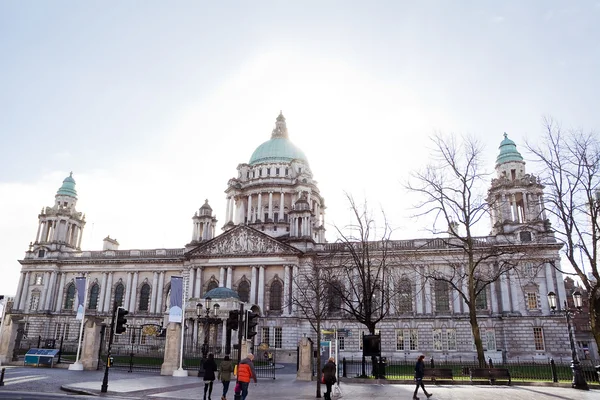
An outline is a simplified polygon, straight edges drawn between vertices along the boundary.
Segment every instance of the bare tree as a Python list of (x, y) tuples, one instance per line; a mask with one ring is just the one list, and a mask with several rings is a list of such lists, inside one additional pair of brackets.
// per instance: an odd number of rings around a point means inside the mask
[[(391, 292), (392, 267), (390, 257), (390, 237), (392, 230), (383, 212), (383, 225), (378, 228), (366, 201), (359, 206), (350, 194), (346, 194), (354, 220), (343, 228), (335, 226), (339, 238), (329, 254), (329, 281), (328, 288), (330, 300), (330, 312), (335, 311), (341, 315), (350, 317), (366, 327), (370, 334), (375, 334), (377, 324), (389, 315), (392, 299), (395, 295)], [(365, 376), (365, 364), (363, 359), (362, 372)]]
[[(556, 222), (554, 230), (557, 239), (564, 244), (563, 251), (571, 266), (587, 291), (588, 297), (591, 330), (598, 349), (600, 349), (600, 272), (598, 266), (598, 257), (600, 234), (600, 138), (593, 132), (586, 133), (575, 130), (567, 132), (562, 131), (560, 125), (547, 116), (543, 121), (545, 134), (541, 144), (527, 143), (527, 148), (532, 152), (543, 167), (543, 182), (550, 189), (546, 195), (547, 210)], [(571, 275), (572, 272), (560, 271)], [(586, 272), (586, 265), (590, 270)]]
[[(314, 259), (312, 264), (304, 267), (300, 269), (298, 275), (294, 277), (292, 282), (294, 290), (293, 289), (292, 303), (297, 309), (301, 319), (308, 321), (316, 336), (317, 347), (321, 342), (321, 330), (322, 324), (328, 313), (328, 305), (327, 301), (328, 297), (328, 270), (322, 267), (323, 256), (317, 255)], [(317, 378), (316, 397), (321, 398), (321, 358), (317, 356)]]
[[(477, 315), (477, 311), (486, 299), (487, 288), (516, 266), (513, 256), (517, 251), (509, 242), (499, 245), (487, 237), (480, 238), (474, 235), (474, 228), (488, 213), (489, 205), (483, 190), (490, 174), (483, 172), (481, 167), (483, 148), (476, 139), (465, 137), (459, 139), (455, 136), (445, 137), (438, 134), (432, 137), (434, 148), (432, 163), (422, 171), (413, 172), (405, 187), (410, 191), (420, 196), (421, 200), (415, 205), (418, 212), (414, 217), (433, 217), (433, 223), (430, 231), (436, 235), (443, 234), (441, 238), (431, 239), (438, 242), (435, 247), (446, 249), (441, 261), (424, 268), (414, 267), (415, 272), (427, 280), (433, 281), (438, 293), (447, 293), (452, 289), (464, 302), (468, 309), (469, 319), (480, 366), (484, 367), (486, 362)], [(441, 307), (451, 306), (440, 302)], [(443, 224), (444, 230), (439, 229), (439, 224)], [(415, 260), (419, 261), (419, 256), (415, 255)]]

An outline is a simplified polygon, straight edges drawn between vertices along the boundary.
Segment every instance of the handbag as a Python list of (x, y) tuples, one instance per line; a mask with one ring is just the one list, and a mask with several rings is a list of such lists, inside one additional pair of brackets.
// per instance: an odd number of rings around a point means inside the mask
[(236, 384), (234, 388), (234, 393), (238, 394), (241, 393), (241, 385), (239, 381), (237, 382), (236, 383)]
[(321, 378), (321, 383), (324, 384), (325, 384), (325, 375), (323, 374)]

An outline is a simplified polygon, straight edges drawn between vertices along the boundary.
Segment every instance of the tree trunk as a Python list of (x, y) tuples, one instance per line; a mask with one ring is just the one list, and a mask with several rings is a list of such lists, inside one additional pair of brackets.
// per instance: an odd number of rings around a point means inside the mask
[(480, 368), (486, 368), (486, 363), (484, 351), (479, 327), (478, 322), (476, 315), (476, 310), (474, 306), (470, 308), (469, 313), (470, 321), (476, 349), (478, 362)]

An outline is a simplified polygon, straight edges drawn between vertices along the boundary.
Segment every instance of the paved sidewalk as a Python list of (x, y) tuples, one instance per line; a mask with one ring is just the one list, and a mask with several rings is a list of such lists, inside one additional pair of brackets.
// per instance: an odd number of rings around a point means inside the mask
[[(600, 398), (600, 391), (594, 390), (587, 392), (569, 388), (529, 386), (499, 386), (455, 385), (443, 386), (427, 385), (427, 390), (433, 393), (432, 400), (442, 399), (447, 400), (481, 399), (490, 400), (596, 400)], [(185, 399), (203, 399), (203, 383), (201, 378), (194, 377), (142, 376), (126, 379), (110, 379), (108, 393), (126, 398), (162, 400)], [(293, 400), (316, 399), (316, 383), (297, 381), (292, 374), (278, 376), (276, 380), (260, 379), (257, 386), (251, 384), (247, 400), (263, 399), (284, 400)], [(413, 385), (399, 384), (366, 384), (341, 382), (341, 396), (334, 396), (334, 399), (362, 400), (397, 399), (412, 399)], [(62, 387), (67, 390), (100, 394), (101, 380), (71, 384)], [(212, 399), (220, 400), (222, 387), (221, 382), (215, 382)], [(227, 397), (233, 400), (233, 383)], [(420, 398), (425, 399), (421, 392)]]

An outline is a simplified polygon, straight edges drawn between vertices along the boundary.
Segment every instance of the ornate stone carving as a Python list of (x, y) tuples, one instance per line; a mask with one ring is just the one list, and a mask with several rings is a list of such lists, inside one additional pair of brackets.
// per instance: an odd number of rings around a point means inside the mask
[(224, 234), (212, 241), (203, 245), (192, 251), (195, 254), (199, 255), (203, 254), (220, 255), (257, 254), (262, 254), (301, 253), (299, 251), (255, 230), (244, 226), (240, 226)]

